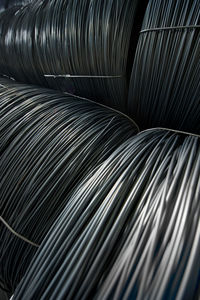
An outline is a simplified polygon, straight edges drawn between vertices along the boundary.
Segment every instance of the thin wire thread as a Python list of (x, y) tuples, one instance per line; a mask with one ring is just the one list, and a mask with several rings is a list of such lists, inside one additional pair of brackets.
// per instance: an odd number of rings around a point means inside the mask
[(161, 127), (153, 127), (155, 128), (151, 128), (144, 130), (143, 130), (139, 133), (148, 132), (154, 130), (160, 130), (169, 131), (180, 134), (188, 135), (200, 138), (200, 135), (184, 131), (167, 128)]
[(41, 246), (31, 241), (25, 237), (15, 231), (2, 217), (1, 215), (0, 217), (0, 221), (6, 226), (9, 231), (20, 239), (28, 243), (33, 246), (39, 248), (37, 247)]
[(45, 74), (44, 76), (47, 78), (121, 78), (126, 76), (122, 75), (112, 75), (108, 76), (104, 75), (106, 76), (98, 75), (79, 75), (63, 74)]
[(162, 31), (175, 30), (190, 29), (200, 29), (200, 25), (190, 25), (188, 26), (176, 26), (164, 27), (152, 28), (141, 30), (140, 33), (143, 33), (155, 31)]
[[(129, 116), (122, 112), (117, 109), (107, 106), (106, 104), (98, 103), (98, 105), (102, 107), (110, 110), (114, 112), (118, 113), (124, 117), (126, 117), (136, 128), (139, 134), (141, 132), (139, 127), (137, 123)], [(96, 102), (90, 99), (80, 96), (78, 96), (76, 95), (75, 97), (81, 100), (86, 100), (88, 102), (92, 103), (96, 103)], [(69, 95), (73, 97), (75, 96), (73, 94), (68, 92), (64, 92), (64, 94)]]

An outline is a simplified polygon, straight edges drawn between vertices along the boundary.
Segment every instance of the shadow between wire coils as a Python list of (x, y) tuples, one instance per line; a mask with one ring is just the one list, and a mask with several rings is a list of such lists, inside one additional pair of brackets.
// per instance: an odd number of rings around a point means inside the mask
[(36, 299), (150, 299), (194, 299), (199, 288), (200, 268), (200, 200), (200, 137), (161, 129), (153, 129), (138, 134), (125, 142), (115, 150), (105, 162), (85, 177), (79, 186), (75, 189), (68, 202), (50, 230), (32, 261), (29, 268), (14, 295), (15, 300)]
[(50, 90), (18, 83), (1, 78), (0, 83), (0, 197), (0, 206), (1, 226), (0, 235), (1, 242), (0, 249), (0, 274), (1, 286), (13, 293), (17, 285), (22, 278), (34, 254), (53, 223), (63, 210), (67, 203), (70, 205), (70, 194), (77, 185), (95, 168), (102, 164), (113, 152), (119, 145), (138, 132), (137, 126), (129, 119), (121, 113), (90, 101)]
[(128, 111), (132, 118), (138, 122), (140, 128), (161, 127), (171, 128), (200, 134), (200, 61), (199, 57), (200, 31), (200, 4), (199, 0), (179, 0), (175, 1), (165, 0), (150, 0), (146, 12), (135, 56), (130, 84), (128, 104)]
[(130, 40), (136, 13), (138, 13), (138, 0), (85, 0), (81, 1), (77, 0), (48, 0), (44, 1), (38, 1), (20, 9), (8, 11), (1, 16), (0, 23), (1, 40), (0, 41), (0, 73), (12, 77), (21, 82), (33, 83), (69, 92), (73, 94), (86, 97), (103, 103), (124, 112), (126, 105), (128, 93), (127, 82), (127, 64)]

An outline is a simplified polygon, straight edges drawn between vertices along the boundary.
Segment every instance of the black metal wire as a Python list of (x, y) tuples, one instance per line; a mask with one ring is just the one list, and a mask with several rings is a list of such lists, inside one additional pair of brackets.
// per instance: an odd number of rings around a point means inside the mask
[[(28, 4), (34, 1), (39, 1), (37, 0), (7, 0), (7, 8), (9, 8), (15, 5), (15, 6), (18, 5), (23, 5), (23, 6)], [(42, 1), (44, 0), (40, 0)]]
[(200, 167), (200, 141), (199, 137), (176, 133), (165, 130), (153, 130), (141, 133), (125, 142), (99, 167), (87, 176), (71, 196), (66, 206), (52, 227), (32, 261), (29, 269), (15, 292), (14, 299), (116, 299), (192, 299), (199, 285), (199, 279), (200, 261), (199, 257), (200, 243), (200, 181), (199, 177)]
[[(38, 84), (59, 89), (95, 100), (123, 111), (125, 110), (128, 93), (127, 84), (127, 63), (130, 39), (134, 20), (136, 16), (139, 0), (86, 0), (82, 1), (76, 0), (48, 0), (44, 1), (38, 1), (18, 10), (10, 19), (10, 13), (1, 17), (0, 24), (0, 32), (2, 32), (0, 47), (1, 56), (0, 61), (0, 73), (14, 78), (19, 81)], [(6, 21), (7, 27), (3, 26)]]
[[(187, 131), (196, 133), (200, 133), (200, 55), (200, 4), (199, 0), (179, 0), (175, 1), (169, 0), (150, 0), (143, 23), (133, 66), (128, 103), (128, 110), (130, 114), (139, 124), (141, 128), (158, 127), (164, 127)], [(154, 28), (158, 28), (155, 32)]]
[[(0, 222), (0, 237), (1, 241), (0, 248), (0, 277), (3, 287), (13, 292), (16, 286), (23, 276), (30, 261), (37, 248), (18, 237), (20, 235), (36, 244), (40, 244), (51, 226), (69, 200), (69, 195), (78, 184), (83, 181), (86, 175), (103, 162), (119, 145), (137, 132), (136, 126), (124, 115), (116, 111), (84, 99), (78, 98), (38, 87), (19, 84), (5, 79), (0, 79), (0, 200), (0, 215), (5, 222)], [(9, 226), (19, 235), (14, 235)]]
[(19, 7), (29, 4), (30, 2), (37, 1), (39, 0), (1, 0), (0, 3), (0, 12), (2, 12), (9, 8), (11, 8), (15, 6), (21, 6)]
[[(110, 299), (110, 297), (117, 299), (195, 299), (196, 293), (200, 285), (200, 260), (199, 256), (200, 250), (200, 206), (199, 202), (200, 184), (199, 171), (200, 173), (200, 151), (199, 138), (195, 137), (186, 137), (183, 142), (166, 160), (157, 171), (157, 175), (148, 191), (144, 193), (139, 206), (132, 221), (133, 226), (121, 251), (107, 277), (102, 289), (101, 288), (97, 299)], [(165, 165), (167, 162), (167, 169)]]

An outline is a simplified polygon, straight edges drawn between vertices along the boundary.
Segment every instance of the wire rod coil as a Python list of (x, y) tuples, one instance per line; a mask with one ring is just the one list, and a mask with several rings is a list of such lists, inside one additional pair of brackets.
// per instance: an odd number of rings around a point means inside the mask
[(140, 133), (125, 142), (99, 167), (88, 175), (72, 194), (68, 203), (50, 230), (31, 263), (29, 268), (14, 295), (14, 300), (33, 299), (163, 299), (194, 299), (195, 294), (199, 287), (200, 267), (199, 251), (200, 247), (200, 181), (199, 177), (200, 167), (200, 141), (198, 137), (158, 129)]
[(166, 127), (190, 132), (200, 134), (200, 128), (200, 55), (200, 2), (197, 0), (180, 0), (176, 1), (166, 0), (150, 0), (146, 12), (137, 48), (131, 76), (128, 104), (128, 110), (130, 115), (139, 123), (140, 127), (144, 129), (152, 127)]
[[(20, 84), (0, 78), (0, 200), (0, 215), (15, 232), (36, 244), (40, 244), (54, 221), (62, 211), (68, 200), (68, 196), (77, 185), (82, 182), (86, 175), (103, 162), (118, 146), (137, 132), (136, 125), (122, 114), (98, 104), (51, 90)], [(0, 221), (0, 238), (2, 242), (0, 246), (0, 277), (3, 287), (12, 292), (22, 277), (33, 255), (37, 249), (15, 235)]]
[[(138, 8), (139, 0), (86, 0), (82, 1), (76, 0), (47, 0), (45, 1), (37, 1), (21, 8), (13, 14), (11, 19), (9, 11), (2, 16), (0, 20), (0, 30), (1, 34), (0, 49), (1, 54), (0, 63), (0, 73), (14, 78), (19, 81), (38, 84), (58, 89), (95, 100), (125, 112), (128, 93), (127, 82), (127, 64), (130, 40), (134, 22)], [(6, 29), (3, 23), (7, 24)]]

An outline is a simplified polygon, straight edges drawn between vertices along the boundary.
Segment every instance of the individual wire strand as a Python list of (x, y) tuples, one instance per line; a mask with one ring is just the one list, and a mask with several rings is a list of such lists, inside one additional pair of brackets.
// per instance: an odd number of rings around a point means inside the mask
[(34, 243), (26, 238), (19, 234), (11, 228), (7, 222), (0, 216), (0, 222), (2, 222), (8, 229), (8, 230), (19, 238), (30, 244), (35, 247), (39, 247), (39, 245)]

